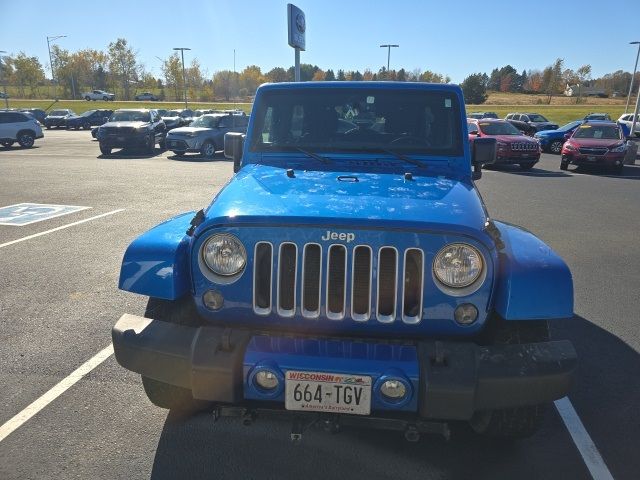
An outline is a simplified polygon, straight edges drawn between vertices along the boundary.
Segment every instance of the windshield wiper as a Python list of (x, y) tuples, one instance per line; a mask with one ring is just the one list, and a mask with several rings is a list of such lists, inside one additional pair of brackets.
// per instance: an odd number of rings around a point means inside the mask
[(382, 148), (380, 148), (380, 151), (391, 155), (401, 160), (406, 162), (417, 166), (423, 168), (429, 168), (425, 164), (419, 161), (406, 156), (400, 153), (390, 150)]
[(315, 153), (306, 150), (296, 146), (293, 146), (292, 148), (306, 155), (311, 158), (315, 159), (325, 164), (328, 164), (332, 162), (330, 160)]

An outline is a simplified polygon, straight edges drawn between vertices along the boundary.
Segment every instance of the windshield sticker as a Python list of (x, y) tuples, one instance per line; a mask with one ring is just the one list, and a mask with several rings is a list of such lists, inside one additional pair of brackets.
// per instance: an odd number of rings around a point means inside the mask
[(451, 99), (447, 98), (446, 97), (444, 104), (445, 108), (451, 108)]
[(367, 96), (366, 101), (367, 104), (373, 104), (375, 101), (375, 97), (373, 96)]

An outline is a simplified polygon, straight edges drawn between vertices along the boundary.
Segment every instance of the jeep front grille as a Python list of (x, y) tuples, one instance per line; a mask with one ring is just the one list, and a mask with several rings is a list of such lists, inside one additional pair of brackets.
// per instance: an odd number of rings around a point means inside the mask
[[(374, 319), (381, 323), (391, 323), (400, 318), (405, 324), (418, 324), (422, 317), (425, 261), (423, 251), (412, 247), (401, 253), (393, 247), (383, 246), (376, 251), (366, 245), (359, 245), (349, 249), (340, 243), (325, 247), (315, 243), (309, 243), (300, 248), (294, 243), (285, 242), (275, 247), (267, 242), (258, 242), (254, 250), (253, 307), (256, 314), (267, 315), (273, 312), (282, 317), (294, 317), (297, 310), (304, 318), (318, 318), (323, 315), (330, 320), (342, 320), (348, 317), (355, 321), (364, 322)], [(271, 287), (275, 267), (275, 289)], [(272, 297), (277, 305), (272, 308)]]

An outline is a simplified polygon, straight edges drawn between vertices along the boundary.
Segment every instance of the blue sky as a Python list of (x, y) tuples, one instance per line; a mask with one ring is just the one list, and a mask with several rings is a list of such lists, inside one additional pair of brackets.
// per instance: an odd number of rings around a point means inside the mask
[[(556, 0), (475, 2), (399, 0), (382, 2), (377, 0), (299, 0), (295, 3), (305, 11), (307, 19), (307, 51), (301, 53), (301, 62), (315, 64), (321, 68), (375, 70), (386, 64), (386, 49), (379, 48), (380, 43), (400, 44), (391, 54), (391, 68), (422, 69), (448, 74), (456, 83), (473, 72), (489, 72), (493, 67), (510, 64), (520, 71), (524, 68), (542, 68), (559, 57), (564, 58), (566, 67), (574, 69), (586, 63), (592, 64), (594, 77), (620, 69), (632, 71), (636, 51), (629, 41), (640, 40), (638, 0), (621, 0), (611, 3), (593, 0), (566, 2)], [(48, 64), (46, 36), (65, 34), (59, 45), (70, 50), (85, 48), (106, 49), (109, 42), (119, 37), (125, 37), (138, 52), (141, 61), (149, 71), (159, 76), (161, 63), (156, 57), (166, 58), (176, 46), (191, 47), (184, 60), (197, 57), (210, 76), (217, 70), (233, 69), (233, 51), (235, 47), (237, 70), (254, 63), (266, 71), (275, 66), (293, 65), (293, 50), (287, 45), (286, 0), (197, 0), (165, 2), (139, 0), (94, 2), (61, 0), (36, 2), (24, 17), (24, 0), (1, 0), (0, 50), (15, 53), (21, 51), (38, 56), (43, 64)]]

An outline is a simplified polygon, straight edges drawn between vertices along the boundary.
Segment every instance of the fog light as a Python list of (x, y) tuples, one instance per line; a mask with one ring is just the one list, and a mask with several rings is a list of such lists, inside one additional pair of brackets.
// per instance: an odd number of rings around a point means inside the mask
[(456, 322), (462, 325), (468, 325), (472, 323), (477, 319), (478, 315), (478, 310), (474, 305), (466, 303), (460, 305), (455, 309), (454, 316)]
[(206, 307), (211, 310), (218, 310), (222, 307), (224, 302), (224, 298), (220, 292), (216, 290), (207, 290), (203, 296), (203, 302)]
[(384, 381), (380, 388), (380, 392), (387, 398), (393, 400), (399, 400), (403, 398), (407, 394), (407, 389), (403, 382), (398, 380), (392, 379)]
[(279, 381), (276, 375), (272, 372), (268, 370), (260, 370), (255, 374), (254, 379), (255, 383), (261, 388), (267, 390), (272, 390), (278, 387)]
[(616, 165), (620, 165), (621, 163), (618, 159), (615, 163)]

